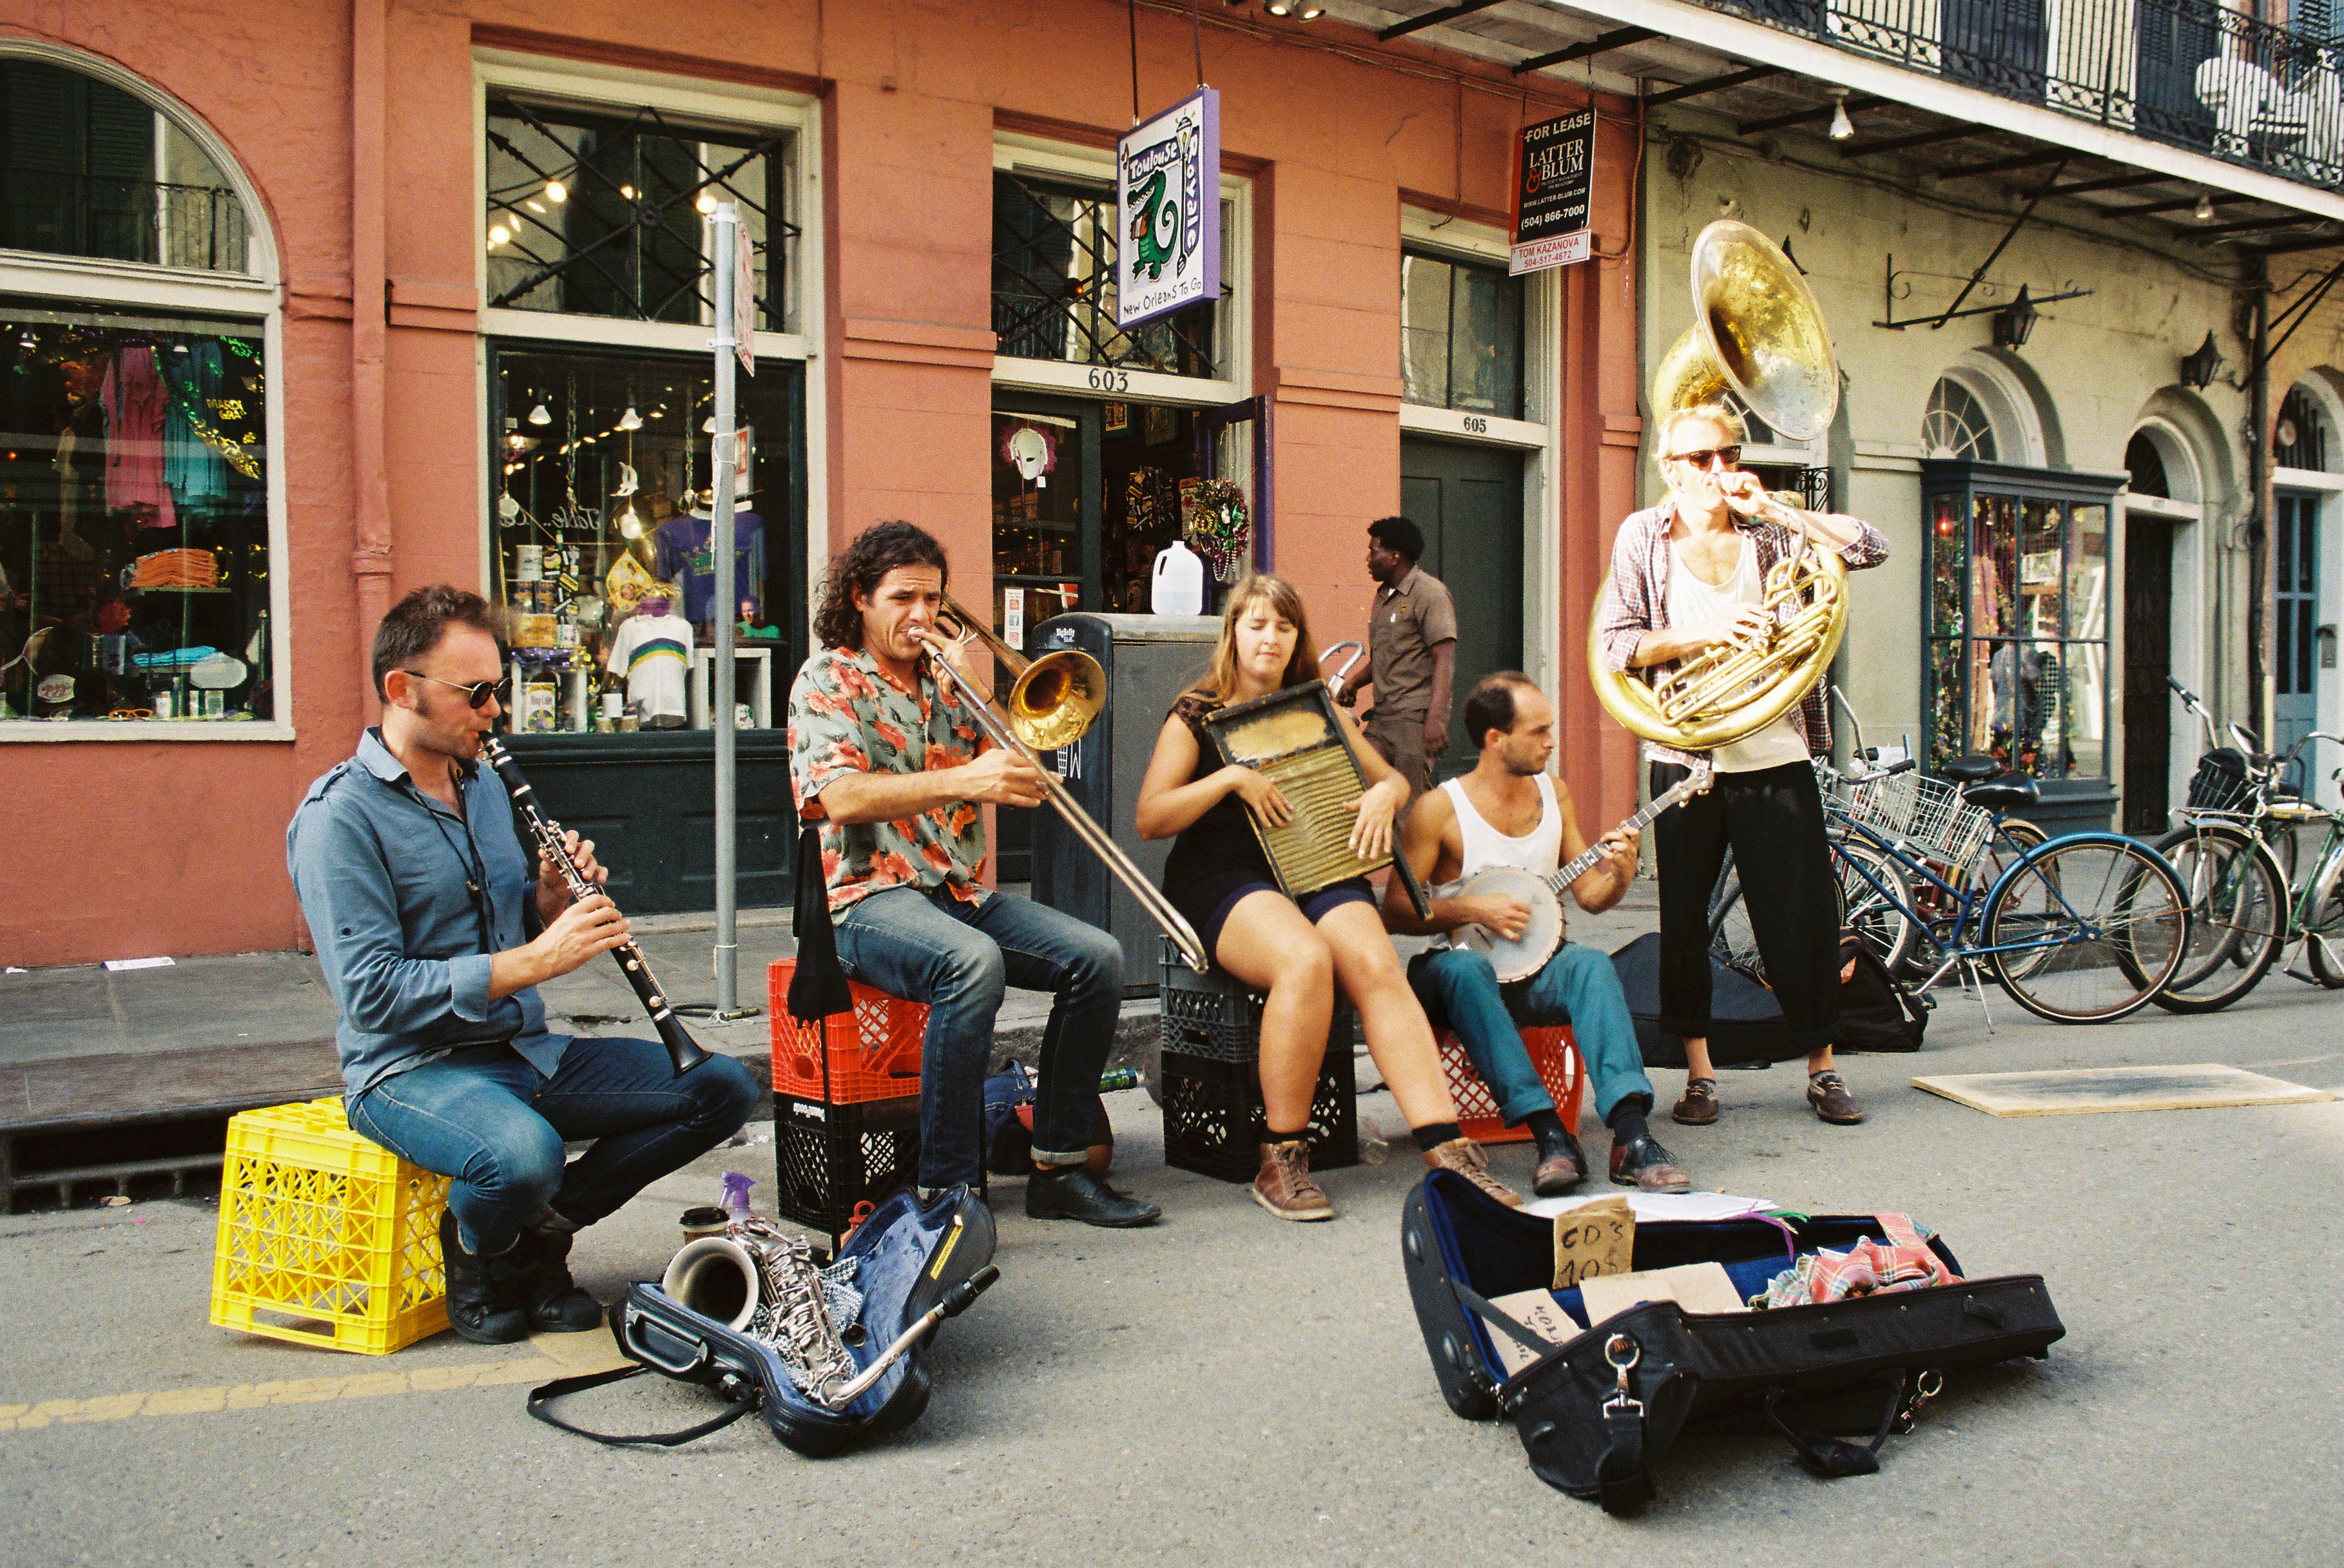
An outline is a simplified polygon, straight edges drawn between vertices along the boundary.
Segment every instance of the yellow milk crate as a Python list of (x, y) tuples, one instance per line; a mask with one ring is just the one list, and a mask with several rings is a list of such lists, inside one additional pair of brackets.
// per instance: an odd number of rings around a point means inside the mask
[(445, 1272), (438, 1229), (450, 1180), (416, 1168), (349, 1128), (340, 1098), (326, 1098), (240, 1113), (230, 1119), (223, 1169), (210, 1318), (213, 1324), (259, 1335), (368, 1354), (388, 1354), (446, 1328)]

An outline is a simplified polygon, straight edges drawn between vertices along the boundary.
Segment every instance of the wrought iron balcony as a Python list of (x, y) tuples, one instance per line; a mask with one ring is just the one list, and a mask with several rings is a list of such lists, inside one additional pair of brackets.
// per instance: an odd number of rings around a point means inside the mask
[(226, 187), (99, 177), (0, 167), (0, 248), (217, 271), (244, 272), (248, 266), (247, 217), (236, 193)]
[(1711, 10), (1752, 19), (1838, 48), (2317, 187), (2344, 184), (2344, 38), (2315, 38), (2253, 18), (2208, 0), (1695, 0)]

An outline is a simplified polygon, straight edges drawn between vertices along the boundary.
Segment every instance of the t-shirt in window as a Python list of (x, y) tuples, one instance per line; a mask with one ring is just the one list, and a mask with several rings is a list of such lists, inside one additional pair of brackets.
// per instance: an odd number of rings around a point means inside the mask
[[(712, 517), (692, 513), (672, 519), (655, 530), (654, 571), (662, 579), (682, 584), (684, 616), (695, 626), (707, 626), (712, 622), (714, 592)], [(744, 611), (761, 603), (763, 561), (763, 520), (758, 513), (739, 511), (734, 513), (735, 605)]]
[(615, 633), (606, 659), (606, 669), (626, 676), (628, 701), (639, 705), (643, 719), (681, 719), (689, 716), (686, 683), (693, 645), (692, 630), (688, 621), (672, 613), (654, 617), (638, 612), (627, 620)]

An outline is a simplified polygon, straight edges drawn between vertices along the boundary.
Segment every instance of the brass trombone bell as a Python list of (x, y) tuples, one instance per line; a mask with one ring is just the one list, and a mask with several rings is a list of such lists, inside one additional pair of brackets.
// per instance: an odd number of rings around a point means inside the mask
[(1106, 683), (1103, 668), (1094, 657), (1078, 650), (1058, 650), (1033, 660), (1011, 647), (975, 621), (947, 593), (935, 622), (940, 632), (955, 638), (971, 634), (986, 646), (1010, 673), (1014, 683), (1001, 704), (1017, 738), (1033, 751), (1057, 751), (1079, 739), (1090, 727), (1106, 703)]
[(1690, 267), (1696, 322), (1670, 347), (1654, 373), (1651, 401), (1657, 418), (1682, 408), (1719, 401), (1730, 389), (1769, 429), (1799, 442), (1818, 439), (1829, 430), (1839, 398), (1837, 364), (1831, 334), (1819, 306), (1793, 261), (1765, 236), (1743, 223), (1723, 219), (1705, 228), (1694, 241)]

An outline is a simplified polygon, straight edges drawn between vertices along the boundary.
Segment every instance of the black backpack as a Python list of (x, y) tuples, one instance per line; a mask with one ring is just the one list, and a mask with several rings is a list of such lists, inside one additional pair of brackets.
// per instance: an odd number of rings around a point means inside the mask
[(1836, 1048), (1854, 1052), (1914, 1052), (1921, 1048), (1928, 1013), (1910, 991), (1894, 977), (1874, 953), (1853, 932), (1843, 932), (1839, 947), (1844, 970), (1852, 957), (1854, 966), (1842, 984), (1840, 1033)]

